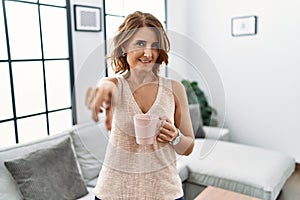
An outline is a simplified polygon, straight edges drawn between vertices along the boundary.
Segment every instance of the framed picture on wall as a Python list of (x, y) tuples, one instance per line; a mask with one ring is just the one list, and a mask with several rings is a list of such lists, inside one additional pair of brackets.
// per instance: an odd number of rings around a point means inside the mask
[(257, 17), (253, 15), (254, 16), (248, 16), (236, 17), (232, 18), (231, 22), (231, 26), (232, 36), (246, 36), (253, 35), (257, 34)]
[(82, 5), (74, 5), (74, 16), (75, 30), (78, 31), (86, 31), (97, 32), (101, 31), (101, 8), (97, 7), (86, 6)]

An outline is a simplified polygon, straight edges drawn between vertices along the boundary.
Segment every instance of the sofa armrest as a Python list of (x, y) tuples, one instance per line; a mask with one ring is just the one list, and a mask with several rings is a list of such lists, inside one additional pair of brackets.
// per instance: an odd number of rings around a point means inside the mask
[(205, 138), (210, 139), (218, 140), (222, 140), (229, 141), (229, 129), (225, 128), (213, 127), (207, 126), (203, 126), (203, 128), (205, 132), (206, 135)]

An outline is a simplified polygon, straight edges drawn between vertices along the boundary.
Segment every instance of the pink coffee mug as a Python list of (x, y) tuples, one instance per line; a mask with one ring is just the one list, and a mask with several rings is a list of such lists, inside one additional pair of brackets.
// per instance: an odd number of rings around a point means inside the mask
[(134, 121), (135, 135), (137, 144), (153, 144), (157, 134), (159, 130), (160, 125), (162, 120), (160, 120), (158, 116), (149, 114), (137, 114), (135, 115), (134, 116)]

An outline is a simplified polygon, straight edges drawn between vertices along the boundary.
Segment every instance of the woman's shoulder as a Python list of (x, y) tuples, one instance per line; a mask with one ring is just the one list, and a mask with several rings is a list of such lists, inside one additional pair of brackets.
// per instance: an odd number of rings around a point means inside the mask
[(178, 91), (179, 92), (185, 91), (183, 84), (179, 81), (174, 79), (165, 77), (160, 77), (165, 81), (170, 82), (171, 85), (174, 92)]
[(100, 80), (105, 81), (109, 81), (115, 84), (119, 83), (118, 82), (118, 77), (105, 77)]
[(177, 92), (181, 92), (179, 93), (184, 92), (185, 92), (185, 89), (183, 85), (180, 81), (176, 80), (172, 80), (172, 84), (173, 90), (175, 93)]
[(164, 77), (160, 76), (160, 77), (163, 81), (172, 83), (173, 84), (181, 84), (180, 81), (178, 81), (174, 79), (168, 77)]

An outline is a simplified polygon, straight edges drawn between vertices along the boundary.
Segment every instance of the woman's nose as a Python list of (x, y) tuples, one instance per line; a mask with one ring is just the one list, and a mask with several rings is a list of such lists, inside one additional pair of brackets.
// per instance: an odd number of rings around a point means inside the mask
[(152, 57), (152, 49), (150, 48), (145, 48), (144, 51), (144, 56), (147, 57)]

